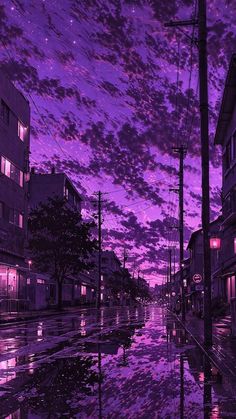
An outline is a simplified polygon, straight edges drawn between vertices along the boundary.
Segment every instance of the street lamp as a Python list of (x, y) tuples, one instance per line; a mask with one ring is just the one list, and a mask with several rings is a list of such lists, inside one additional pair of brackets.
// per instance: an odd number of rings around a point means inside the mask
[(31, 270), (32, 260), (28, 260), (28, 264), (29, 272)]
[(215, 250), (219, 250), (221, 246), (221, 239), (218, 237), (214, 237), (210, 238), (210, 249)]

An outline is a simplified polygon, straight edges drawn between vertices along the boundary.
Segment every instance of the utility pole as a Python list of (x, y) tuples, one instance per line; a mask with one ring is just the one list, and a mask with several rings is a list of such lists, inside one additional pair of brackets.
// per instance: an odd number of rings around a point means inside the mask
[(126, 249), (124, 246), (123, 255), (123, 267), (122, 284), (122, 304), (124, 304), (125, 296), (125, 269), (127, 257)]
[(205, 346), (212, 346), (212, 329), (211, 306), (211, 259), (209, 238), (210, 226), (210, 211), (209, 158), (209, 127), (208, 104), (208, 80), (207, 45), (206, 3), (206, 0), (198, 0), (198, 20), (194, 19), (187, 21), (172, 21), (164, 25), (167, 27), (181, 27), (185, 26), (198, 25), (198, 38), (197, 42), (199, 57), (199, 92), (200, 106), (201, 128), (201, 155), (202, 177), (202, 219), (203, 241), (203, 266), (204, 288), (204, 342)]
[(183, 265), (182, 267), (184, 256), (184, 159), (186, 155), (186, 148), (183, 144), (181, 146), (172, 148), (174, 152), (179, 154), (179, 186), (178, 190), (179, 196), (179, 267), (180, 275), (181, 297), (181, 305), (182, 321), (185, 321), (185, 290), (183, 276)]
[(212, 346), (212, 328), (211, 305), (211, 260), (209, 236), (210, 218), (210, 206), (209, 163), (209, 131), (208, 108), (208, 78), (207, 55), (207, 38), (206, 15), (206, 0), (198, 0), (198, 38), (199, 60), (199, 75), (200, 97), (201, 132), (201, 153), (202, 175), (202, 218), (203, 240), (203, 261), (204, 283), (204, 342), (206, 346)]
[(127, 255), (125, 247), (124, 246), (123, 255), (123, 268), (125, 269), (126, 262), (127, 258)]
[(97, 301), (97, 308), (100, 309), (101, 305), (101, 265), (102, 245), (102, 197), (102, 192), (100, 191), (96, 194), (98, 198), (97, 205), (98, 203), (98, 216), (97, 214), (98, 220), (98, 272)]

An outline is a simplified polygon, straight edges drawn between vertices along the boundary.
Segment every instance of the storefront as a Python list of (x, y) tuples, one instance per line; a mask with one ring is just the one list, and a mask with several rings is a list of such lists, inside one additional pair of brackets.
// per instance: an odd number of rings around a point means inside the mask
[(26, 310), (28, 307), (26, 292), (26, 273), (18, 267), (14, 267), (9, 265), (5, 265), (1, 264), (0, 267), (0, 311), (4, 312), (4, 311), (8, 312)]

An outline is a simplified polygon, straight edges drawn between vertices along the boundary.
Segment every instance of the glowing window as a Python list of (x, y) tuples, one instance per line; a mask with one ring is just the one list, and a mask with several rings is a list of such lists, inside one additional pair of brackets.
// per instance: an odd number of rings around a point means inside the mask
[(82, 285), (81, 286), (81, 295), (86, 295), (86, 286)]
[(20, 141), (24, 141), (25, 140), (25, 136), (27, 128), (19, 121), (18, 122), (18, 137), (22, 140)]
[(42, 279), (37, 278), (37, 284), (43, 284), (46, 282)]
[(5, 157), (1, 156), (1, 173), (8, 177), (14, 181), (19, 185), (22, 187), (23, 187), (23, 172), (19, 169)]

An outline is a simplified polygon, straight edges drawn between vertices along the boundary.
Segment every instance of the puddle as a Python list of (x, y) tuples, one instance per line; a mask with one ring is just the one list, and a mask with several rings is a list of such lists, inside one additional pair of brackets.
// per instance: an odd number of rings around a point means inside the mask
[[(64, 417), (73, 418), (186, 418), (207, 418), (211, 419), (236, 417), (235, 383), (229, 378), (221, 376), (220, 372), (206, 359), (177, 321), (157, 305), (143, 308), (104, 309), (100, 319), (91, 314), (75, 319), (68, 317), (55, 320), (51, 319), (38, 324), (26, 326), (34, 333), (28, 339), (22, 340), (20, 332), (16, 345), (11, 339), (11, 348), (21, 355), (16, 356), (12, 355), (7, 359), (1, 359), (8, 354), (4, 350), (0, 358), (0, 416), (5, 419), (58, 418)], [(2, 338), (2, 346), (9, 341), (10, 337), (5, 334)], [(35, 351), (28, 354), (29, 346)]]

